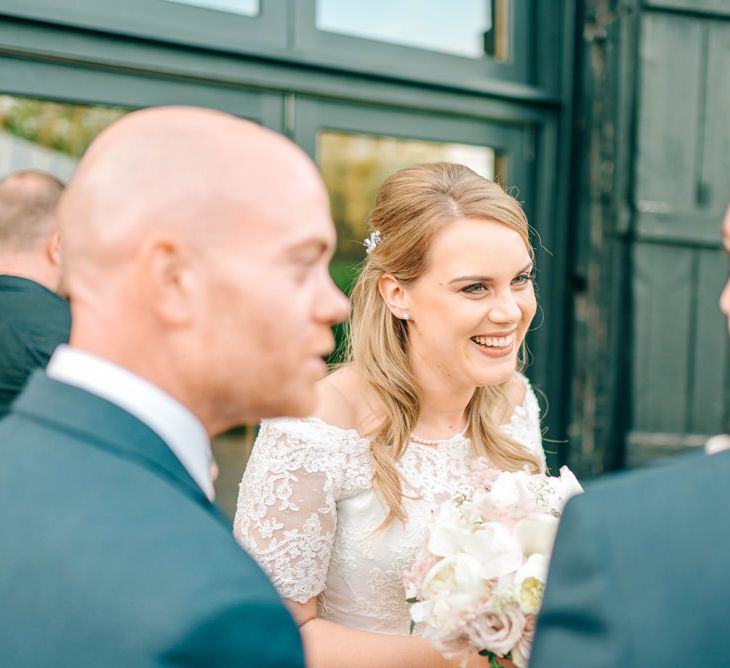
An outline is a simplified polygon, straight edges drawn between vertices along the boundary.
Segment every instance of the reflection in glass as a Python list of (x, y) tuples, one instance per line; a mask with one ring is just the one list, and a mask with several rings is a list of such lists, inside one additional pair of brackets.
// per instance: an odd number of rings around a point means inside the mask
[(331, 32), (478, 59), (485, 54), (485, 41), (489, 41), (493, 22), (491, 0), (460, 0), (453, 2), (446, 0), (370, 0), (366, 3), (359, 0), (317, 0), (316, 24), (318, 29)]
[(0, 178), (15, 170), (24, 169), (40, 169), (53, 174), (66, 182), (73, 172), (77, 161), (97, 134), (126, 113), (125, 109), (101, 106), (76, 105), (51, 102), (29, 98), (0, 95)]
[(207, 9), (249, 16), (258, 16), (260, 9), (260, 4), (259, 0), (165, 0), (168, 2), (189, 5)]
[(364, 253), (362, 241), (366, 235), (367, 215), (373, 203), (377, 190), (387, 176), (404, 167), (418, 163), (440, 161), (457, 162), (468, 166), (479, 174), (488, 178), (495, 178), (495, 153), (491, 148), (460, 144), (452, 144), (327, 131), (323, 131), (318, 135), (317, 160), (330, 195), (333, 216), (338, 229), (338, 243), (337, 256), (348, 265), (353, 261), (361, 260)]

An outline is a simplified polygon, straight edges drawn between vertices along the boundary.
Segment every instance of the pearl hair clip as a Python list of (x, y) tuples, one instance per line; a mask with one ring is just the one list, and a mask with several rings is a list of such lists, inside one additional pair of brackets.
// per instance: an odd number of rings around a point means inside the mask
[(364, 240), (363, 244), (366, 248), (366, 254), (370, 254), (382, 241), (381, 233), (379, 231), (375, 231), (370, 233), (369, 237)]

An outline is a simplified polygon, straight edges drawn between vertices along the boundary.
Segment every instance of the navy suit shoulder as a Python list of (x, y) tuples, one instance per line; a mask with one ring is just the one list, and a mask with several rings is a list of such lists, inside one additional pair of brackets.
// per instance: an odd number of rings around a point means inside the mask
[[(0, 624), (0, 665), (27, 666), (235, 665), (303, 666), (299, 631), (259, 566), (233, 541), (230, 528), (198, 489), (164, 443), (142, 423), (115, 406), (75, 388), (35, 376), (9, 417), (0, 423), (0, 528), (6, 548), (0, 559), (0, 607), (9, 623)], [(51, 407), (38, 405), (55, 397), (58, 416)], [(105, 424), (90, 427), (95, 418)]]
[(708, 457), (698, 453), (661, 467), (611, 477), (589, 486), (585, 494), (569, 502), (559, 528), (542, 611), (540, 615), (531, 667), (574, 665), (589, 667), (616, 666), (677, 665), (686, 660), (697, 660), (704, 666), (730, 666), (730, 649), (716, 641), (723, 636), (730, 585), (725, 573), (730, 559), (730, 539), (727, 535), (725, 510), (730, 504), (730, 452)]
[(55, 348), (69, 340), (71, 318), (69, 302), (33, 280), (14, 276), (0, 275), (0, 359), (0, 418), (8, 413), (10, 405), (23, 388), (33, 370), (45, 367)]

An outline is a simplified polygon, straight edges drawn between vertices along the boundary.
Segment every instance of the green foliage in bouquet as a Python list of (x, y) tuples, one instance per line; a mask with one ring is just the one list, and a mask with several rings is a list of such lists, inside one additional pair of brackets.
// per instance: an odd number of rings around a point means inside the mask
[[(489, 658), (489, 668), (502, 668), (498, 661), (499, 657), (491, 651), (487, 650), (481, 650), (478, 655), (484, 656)], [(504, 657), (500, 657), (511, 661), (511, 651)]]

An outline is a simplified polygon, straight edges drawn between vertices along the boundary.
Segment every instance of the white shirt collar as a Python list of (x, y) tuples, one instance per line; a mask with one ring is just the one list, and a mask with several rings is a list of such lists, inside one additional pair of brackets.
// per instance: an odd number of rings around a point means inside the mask
[(211, 451), (208, 436), (201, 422), (183, 405), (154, 385), (127, 370), (99, 357), (66, 345), (60, 345), (54, 352), (47, 366), (46, 373), (51, 378), (83, 389), (114, 403), (136, 417), (157, 433), (170, 448), (194, 480), (211, 501), (215, 498), (211, 471)]

